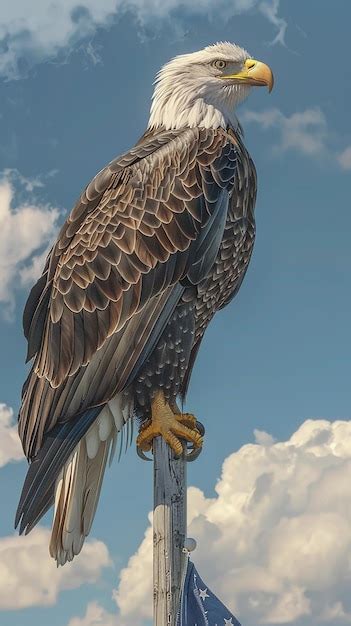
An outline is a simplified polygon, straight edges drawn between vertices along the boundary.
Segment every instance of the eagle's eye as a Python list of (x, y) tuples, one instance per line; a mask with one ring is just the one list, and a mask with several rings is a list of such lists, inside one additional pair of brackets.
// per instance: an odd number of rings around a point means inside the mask
[(213, 62), (213, 66), (217, 69), (222, 70), (226, 67), (227, 64), (226, 61), (222, 60), (217, 60)]

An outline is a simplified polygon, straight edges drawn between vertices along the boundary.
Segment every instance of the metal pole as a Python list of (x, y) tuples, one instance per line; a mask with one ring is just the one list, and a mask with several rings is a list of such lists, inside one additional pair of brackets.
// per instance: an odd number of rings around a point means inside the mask
[(175, 459), (172, 451), (162, 437), (155, 437), (153, 444), (154, 474), (154, 503), (153, 526), (153, 574), (154, 596), (154, 626), (176, 626), (176, 620), (180, 597), (182, 576), (186, 558), (183, 549), (185, 544), (187, 523), (186, 508), (186, 467), (185, 452), (180, 459)]

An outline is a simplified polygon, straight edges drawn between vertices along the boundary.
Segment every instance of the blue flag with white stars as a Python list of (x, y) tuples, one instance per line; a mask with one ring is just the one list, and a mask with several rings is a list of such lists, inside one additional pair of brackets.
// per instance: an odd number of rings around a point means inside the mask
[(241, 626), (239, 622), (234, 616), (208, 588), (199, 575), (193, 563), (188, 559), (186, 575), (182, 592), (181, 599), (180, 610), (178, 615), (177, 626)]

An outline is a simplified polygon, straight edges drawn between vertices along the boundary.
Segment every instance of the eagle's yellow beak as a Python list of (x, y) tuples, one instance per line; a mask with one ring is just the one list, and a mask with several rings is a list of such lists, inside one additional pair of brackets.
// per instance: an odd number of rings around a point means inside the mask
[(269, 66), (259, 61), (252, 59), (247, 59), (244, 65), (245, 69), (236, 74), (222, 76), (223, 79), (234, 79), (249, 85), (258, 86), (267, 86), (270, 93), (272, 91), (274, 83), (274, 79), (272, 71)]

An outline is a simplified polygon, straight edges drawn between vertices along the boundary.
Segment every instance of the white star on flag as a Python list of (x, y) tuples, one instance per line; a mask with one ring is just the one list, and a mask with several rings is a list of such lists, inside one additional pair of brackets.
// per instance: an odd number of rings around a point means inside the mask
[(207, 593), (207, 588), (203, 590), (199, 589), (199, 594), (200, 598), (204, 601), (205, 599), (210, 597)]
[(233, 626), (232, 618), (230, 616), (230, 619), (228, 620), (224, 618), (224, 620), (225, 626), (229, 626), (227, 625), (231, 626), (229, 625)]

